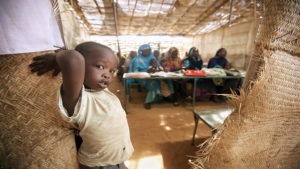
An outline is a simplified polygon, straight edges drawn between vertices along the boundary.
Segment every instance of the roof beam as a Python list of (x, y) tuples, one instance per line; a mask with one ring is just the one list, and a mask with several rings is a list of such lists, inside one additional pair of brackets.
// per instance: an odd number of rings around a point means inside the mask
[[(134, 7), (130, 20), (128, 27), (127, 35), (128, 33), (129, 35), (129, 32), (133, 18), (135, 11), (137, 3), (138, 0), (136, 0), (135, 3)], [(129, 4), (129, 1), (128, 2)]]
[[(241, 13), (241, 12), (240, 10), (241, 15), (233, 20), (231, 18), (231, 22), (230, 23), (228, 22), (225, 24), (219, 27), (218, 29), (221, 29), (225, 27), (229, 26), (229, 24), (241, 23), (244, 22), (241, 20), (246, 19), (247, 21), (245, 22), (249, 22), (254, 20), (257, 19), (253, 17), (253, 12), (245, 13)], [(253, 8), (250, 3), (248, 6), (244, 7), (244, 9), (249, 9)], [(234, 4), (233, 5), (234, 7)]]
[[(158, 18), (160, 14), (158, 12), (158, 14), (153, 25), (154, 25), (152, 29), (150, 30), (153, 31), (156, 27), (155, 26), (157, 23)], [(162, 7), (164, 3), (164, 0), (163, 0), (161, 4), (159, 12), (160, 10), (161, 12)]]
[(96, 3), (97, 9), (100, 15), (102, 15), (102, 12), (101, 11), (98, 3), (97, 0), (94, 0), (95, 5)]
[(118, 35), (119, 37), (118, 25), (117, 12), (116, 8), (116, 4), (113, 0), (112, 4), (113, 2), (112, 6), (113, 5), (114, 18), (115, 24), (115, 30), (117, 39), (118, 51), (121, 57), (121, 51), (119, 41)]
[(232, 12), (233, 0), (230, 0), (230, 7), (229, 20), (228, 18), (229, 22), (229, 26), (231, 26), (231, 18)]
[[(94, 2), (96, 5), (98, 11), (101, 16), (104, 14), (101, 12), (98, 2), (96, 1), (98, 0), (94, 0)], [(102, 26), (105, 26), (105, 22), (103, 20), (102, 22)]]
[(93, 29), (90, 24), (85, 17), (85, 16), (82, 11), (80, 6), (78, 4), (78, 0), (69, 0), (69, 2), (78, 15), (87, 27), (89, 31), (90, 34), (96, 33), (95, 32)]
[[(150, 0), (150, 6), (147, 10), (147, 15), (146, 16), (145, 23), (147, 23), (149, 18), (149, 12), (152, 7), (153, 0)], [(147, 27), (144, 27), (144, 30), (143, 30), (145, 34), (147, 31)]]
[(200, 14), (202, 15), (199, 15), (204, 17), (200, 17), (195, 25), (184, 33), (185, 34), (187, 35), (194, 31), (195, 31), (195, 30), (200, 24), (201, 23), (211, 16), (213, 14), (219, 9), (220, 9), (220, 7), (226, 4), (229, 0), (224, 0), (217, 6), (216, 7), (216, 3), (212, 4), (207, 10)]
[[(195, 4), (197, 2), (196, 0), (193, 4), (188, 7), (187, 8), (183, 14), (179, 17), (178, 18), (174, 24), (171, 26), (174, 27), (177, 23), (178, 22), (186, 15), (186, 14)], [(175, 2), (173, 5), (172, 11), (175, 5)]]

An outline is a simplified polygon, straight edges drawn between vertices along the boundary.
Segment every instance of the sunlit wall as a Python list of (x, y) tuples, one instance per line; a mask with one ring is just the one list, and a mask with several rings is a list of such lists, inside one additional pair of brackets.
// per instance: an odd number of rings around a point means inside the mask
[[(176, 47), (179, 49), (180, 57), (183, 58), (185, 57), (185, 52), (188, 52), (190, 48), (194, 46), (198, 48), (204, 62), (207, 63), (210, 58), (214, 56), (216, 52), (219, 48), (223, 47), (227, 49), (227, 58), (233, 67), (246, 70), (249, 62), (249, 59), (253, 53), (254, 49), (254, 43), (258, 26), (258, 22), (254, 21), (238, 24), (231, 27), (224, 27), (215, 31), (208, 33), (196, 36), (119, 36), (119, 42), (121, 50), (122, 55), (127, 55), (132, 50), (137, 51), (140, 45), (147, 43), (149, 43), (154, 51), (157, 49), (161, 52), (167, 52), (170, 47)], [(115, 51), (118, 52), (117, 37), (115, 36), (91, 36), (91, 40), (104, 44), (110, 47)]]
[[(122, 56), (123, 54), (128, 55), (129, 52), (133, 50), (137, 51), (140, 45), (148, 43), (150, 44), (153, 50), (158, 50), (162, 53), (163, 52), (167, 52), (167, 50), (171, 47), (176, 47), (179, 49), (180, 57), (184, 58), (186, 52), (193, 46), (192, 41), (193, 43), (192, 38), (188, 38), (181, 36), (119, 36), (119, 42)], [(93, 35), (95, 36), (91, 36), (91, 41), (95, 41), (108, 46), (112, 48), (113, 50), (117, 52), (118, 51), (117, 38), (116, 36), (97, 36)]]

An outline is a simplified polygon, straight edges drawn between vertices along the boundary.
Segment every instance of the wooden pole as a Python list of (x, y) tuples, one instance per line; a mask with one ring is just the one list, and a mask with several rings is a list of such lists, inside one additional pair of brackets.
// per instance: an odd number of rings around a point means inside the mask
[(229, 20), (229, 28), (231, 25), (231, 18), (232, 12), (233, 0), (230, 0), (230, 7)]
[(120, 57), (121, 55), (122, 57), (121, 52), (119, 41), (119, 35), (118, 26), (117, 13), (116, 8), (116, 4), (113, 0), (113, 5), (114, 15), (115, 27), (116, 35), (117, 39), (118, 51), (120, 55)]

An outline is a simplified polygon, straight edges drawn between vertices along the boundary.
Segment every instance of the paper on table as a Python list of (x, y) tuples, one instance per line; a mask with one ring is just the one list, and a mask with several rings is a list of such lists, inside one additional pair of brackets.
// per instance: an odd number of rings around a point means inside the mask
[(129, 73), (125, 73), (123, 74), (123, 78), (147, 78), (151, 77), (149, 73), (145, 72), (133, 72)]
[(151, 76), (166, 77), (177, 76), (181, 77), (179, 76), (183, 76), (183, 74), (181, 73), (169, 72), (159, 71), (161, 72), (156, 72), (151, 74)]

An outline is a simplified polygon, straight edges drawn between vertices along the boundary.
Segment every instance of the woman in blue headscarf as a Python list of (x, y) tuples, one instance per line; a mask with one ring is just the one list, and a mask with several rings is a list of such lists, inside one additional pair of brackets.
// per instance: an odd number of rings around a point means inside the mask
[[(129, 68), (129, 72), (147, 72), (149, 65), (150, 67), (151, 61), (152, 59), (156, 59), (152, 52), (151, 48), (149, 44), (145, 44), (140, 46), (138, 50), (138, 54), (132, 61)], [(144, 106), (147, 110), (151, 108), (151, 103), (153, 103), (161, 99), (162, 97), (160, 91), (160, 84), (159, 80), (153, 80), (149, 79), (145, 80), (139, 79), (130, 79), (129, 78), (128, 83), (132, 83), (133, 82), (138, 83), (145, 87), (148, 91), (145, 101)]]

